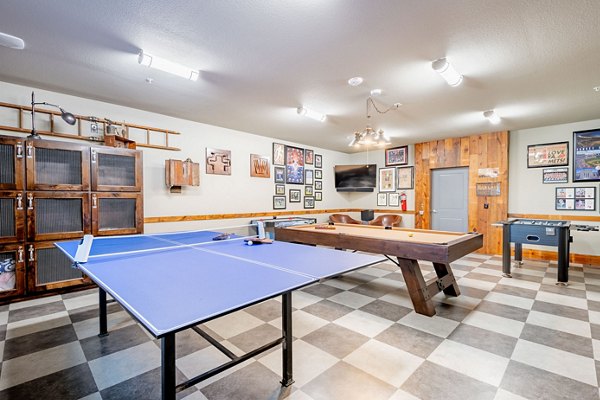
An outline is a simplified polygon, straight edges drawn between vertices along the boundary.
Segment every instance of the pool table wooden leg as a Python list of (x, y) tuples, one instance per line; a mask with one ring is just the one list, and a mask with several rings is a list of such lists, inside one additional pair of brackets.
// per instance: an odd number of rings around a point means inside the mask
[(398, 264), (401, 270), (415, 310), (417, 313), (429, 316), (435, 315), (435, 308), (426, 283), (424, 279), (419, 265), (416, 260), (406, 259), (398, 257)]
[(443, 291), (446, 295), (455, 296), (460, 296), (460, 290), (457, 283), (452, 271), (450, 265), (445, 263), (433, 263), (436, 273), (439, 279), (438, 282), (440, 282)]

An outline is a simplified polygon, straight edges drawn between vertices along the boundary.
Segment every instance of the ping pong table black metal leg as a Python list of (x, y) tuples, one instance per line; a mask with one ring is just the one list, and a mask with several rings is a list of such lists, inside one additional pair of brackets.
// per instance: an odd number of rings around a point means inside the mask
[(107, 298), (106, 291), (99, 287), (99, 335), (100, 337), (108, 335), (107, 328)]
[(558, 266), (557, 285), (567, 286), (568, 282), (569, 257), (570, 243), (570, 233), (568, 229), (558, 229)]
[(161, 374), (162, 396), (162, 400), (176, 400), (176, 387), (175, 352), (175, 333), (170, 333), (161, 338)]
[(505, 223), (503, 226), (502, 252), (502, 271), (504, 277), (511, 277), (511, 257), (510, 234), (510, 224)]
[(283, 333), (282, 354), (283, 365), (282, 366), (282, 379), (281, 384), (286, 387), (291, 385), (294, 383), (293, 378), (292, 341), (293, 343), (292, 330), (292, 296), (291, 292), (287, 292), (282, 295), (282, 329)]

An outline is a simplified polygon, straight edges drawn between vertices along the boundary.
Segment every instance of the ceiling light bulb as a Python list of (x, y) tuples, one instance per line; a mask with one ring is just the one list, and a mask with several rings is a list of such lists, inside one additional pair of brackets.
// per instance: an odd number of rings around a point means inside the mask
[(374, 89), (370, 91), (371, 96), (375, 96), (374, 97), (378, 96), (382, 94), (382, 90), (380, 89)]
[(432, 68), (442, 76), (446, 81), (449, 85), (454, 87), (460, 85), (463, 79), (462, 75), (458, 73), (446, 58), (441, 58), (432, 62)]
[(326, 114), (323, 114), (302, 106), (297, 108), (297, 113), (299, 114), (318, 121), (320, 122), (324, 122), (326, 118)]
[(20, 50), (24, 49), (25, 45), (24, 41), (21, 38), (4, 33), (0, 32), (0, 45), (6, 47), (14, 49)]
[(351, 147), (359, 147), (361, 143), (360, 144), (361, 137), (361, 133), (359, 132), (354, 132), (354, 137), (348, 146)]
[(363, 83), (363, 78), (359, 76), (355, 77), (353, 77), (348, 80), (348, 84), (351, 86), (358, 86)]
[(185, 66), (148, 54), (141, 50), (138, 56), (138, 64), (149, 67), (173, 74), (193, 81), (197, 81), (199, 77), (199, 70), (195, 70)]
[(495, 112), (494, 110), (488, 110), (483, 113), (484, 117), (488, 119), (492, 124), (496, 124), (500, 123), (501, 119), (500, 118)]

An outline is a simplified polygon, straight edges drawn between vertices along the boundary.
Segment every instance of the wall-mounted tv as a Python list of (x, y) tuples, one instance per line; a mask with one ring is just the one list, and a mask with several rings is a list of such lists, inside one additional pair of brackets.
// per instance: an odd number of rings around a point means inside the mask
[(337, 191), (346, 192), (372, 192), (376, 186), (377, 176), (377, 164), (361, 164), (359, 165), (337, 165), (334, 167), (335, 177), (335, 186)]

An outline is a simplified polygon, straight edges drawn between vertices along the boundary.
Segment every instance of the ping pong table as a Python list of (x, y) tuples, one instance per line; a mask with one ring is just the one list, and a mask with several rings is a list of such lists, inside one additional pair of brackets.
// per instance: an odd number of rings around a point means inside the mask
[[(223, 233), (210, 231), (192, 231), (171, 233), (91, 238), (90, 234), (83, 240), (68, 241), (54, 244), (73, 261), (75, 265), (99, 286), (99, 331), (101, 336), (107, 334), (107, 292), (156, 338), (161, 340), (161, 387), (163, 399), (175, 399), (176, 393), (224, 371), (278, 345), (282, 344), (282, 386), (293, 384), (292, 363), (292, 291), (326, 278), (385, 261), (381, 256), (342, 252), (330, 249), (275, 241), (270, 244), (248, 245), (243, 237), (230, 237), (226, 240), (212, 240)], [(238, 357), (213, 338), (198, 325), (277, 296), (282, 296), (282, 337)], [(191, 328), (230, 358), (229, 362), (181, 383), (176, 382), (175, 333)]]

